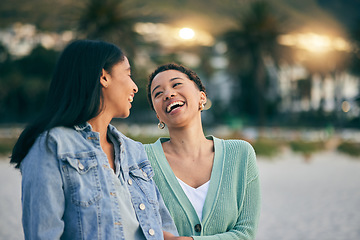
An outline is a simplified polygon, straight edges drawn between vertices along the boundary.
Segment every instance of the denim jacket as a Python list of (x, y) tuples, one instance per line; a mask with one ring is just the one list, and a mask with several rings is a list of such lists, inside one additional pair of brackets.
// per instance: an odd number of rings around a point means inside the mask
[[(100, 146), (99, 133), (93, 132), (90, 124), (86, 124), (72, 128), (57, 127), (40, 135), (21, 164), (20, 168), (22, 175), (22, 200), (23, 214), (22, 219), (25, 239), (124, 239), (124, 235), (122, 221), (126, 221), (127, 216), (118, 213), (114, 194), (114, 185), (111, 180), (113, 171), (108, 162), (107, 157)], [(131, 200), (141, 229), (146, 239), (163, 239), (163, 230), (178, 235), (175, 226), (152, 178), (153, 171), (141, 143), (133, 141), (122, 134), (109, 124), (109, 130), (120, 144), (120, 164), (123, 178), (128, 187), (131, 196)]]

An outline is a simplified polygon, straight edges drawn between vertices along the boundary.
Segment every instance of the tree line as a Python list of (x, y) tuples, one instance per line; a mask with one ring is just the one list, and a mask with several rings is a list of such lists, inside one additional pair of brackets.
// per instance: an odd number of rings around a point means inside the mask
[[(209, 110), (218, 123), (225, 122), (230, 118), (238, 118), (247, 119), (247, 123), (260, 126), (281, 124), (285, 125), (305, 123), (312, 125), (324, 125), (324, 121), (330, 124), (340, 124), (339, 117), (334, 113), (325, 113), (322, 108), (315, 111), (311, 111), (285, 115), (279, 111), (279, 105), (283, 100), (279, 96), (268, 94), (272, 86), (272, 79), (266, 65), (266, 60), (270, 58), (275, 68), (279, 67), (283, 61), (294, 62), (294, 49), (279, 44), (277, 40), (279, 36), (287, 32), (284, 16), (278, 16), (270, 4), (266, 1), (254, 1), (235, 20), (237, 27), (220, 34), (216, 40), (225, 42), (228, 50), (225, 55), (229, 60), (229, 64), (226, 70), (237, 87), (233, 89), (231, 106), (221, 107), (214, 102), (213, 108)], [(59, 52), (39, 46), (33, 49), (30, 54), (21, 58), (13, 58), (4, 46), (0, 46), (0, 123), (18, 122), (22, 123), (30, 121), (35, 117), (40, 110), (46, 98), (46, 93)], [(201, 64), (195, 69), (201, 76), (209, 77), (214, 71), (208, 61), (212, 53), (211, 47), (197, 46), (179, 48), (170, 53), (164, 53), (159, 45), (146, 42), (134, 29), (135, 24), (140, 20), (140, 16), (128, 15), (120, 0), (88, 0), (78, 17), (75, 32), (77, 38), (101, 39), (120, 45), (126, 52), (130, 59), (134, 59), (139, 49), (146, 48), (152, 64), (156, 65), (169, 61), (173, 61), (176, 57), (176, 51), (195, 52), (201, 57)], [(330, 74), (336, 75), (340, 71), (347, 71), (360, 77), (360, 30), (359, 25), (353, 24), (358, 27), (350, 31), (349, 36), (355, 47), (352, 53), (333, 53), (334, 66), (322, 65), (322, 61), (312, 62), (302, 62), (311, 75), (317, 73), (321, 75)], [(147, 70), (137, 65), (132, 61), (134, 79), (138, 80), (139, 92), (135, 99), (130, 121), (153, 121), (153, 118), (144, 116), (151, 116), (146, 100), (146, 84)], [(299, 81), (297, 86), (299, 94), (309, 94), (311, 78)], [(358, 117), (349, 122), (350, 126), (360, 126)]]

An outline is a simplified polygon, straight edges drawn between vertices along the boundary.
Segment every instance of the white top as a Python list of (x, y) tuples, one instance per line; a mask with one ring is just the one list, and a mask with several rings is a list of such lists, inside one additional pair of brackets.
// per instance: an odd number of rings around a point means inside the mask
[[(118, 210), (120, 216), (126, 216), (126, 218), (122, 219), (122, 227), (124, 235), (124, 239), (131, 239), (142, 240), (146, 239), (138, 221), (134, 207), (132, 203), (130, 191), (128, 188), (128, 184), (126, 184), (120, 164), (120, 144), (112, 134), (108, 134), (114, 146), (115, 154), (115, 173), (111, 174), (113, 179), (113, 183), (115, 187), (116, 198), (114, 198), (117, 202)], [(139, 206), (141, 207), (141, 203)]]
[(177, 179), (184, 192), (190, 201), (194, 208), (198, 216), (200, 221), (202, 221), (202, 214), (203, 208), (205, 201), (206, 196), (208, 191), (210, 180), (205, 183), (197, 188), (194, 188), (188, 185), (178, 178)]

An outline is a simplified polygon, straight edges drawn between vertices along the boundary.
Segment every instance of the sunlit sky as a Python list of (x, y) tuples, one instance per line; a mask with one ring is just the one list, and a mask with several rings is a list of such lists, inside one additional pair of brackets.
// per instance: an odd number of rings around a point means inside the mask
[[(152, 42), (158, 42), (165, 47), (175, 47), (181, 45), (196, 46), (194, 45), (207, 46), (212, 46), (216, 43), (215, 39), (216, 37), (201, 29), (187, 25), (181, 27), (168, 24), (143, 22), (135, 24), (135, 29), (139, 34), (143, 35), (145, 40)], [(316, 54), (326, 53), (332, 51), (343, 51), (350, 52), (354, 46), (346, 39), (335, 34), (330, 34), (310, 32), (293, 32), (278, 36), (278, 42), (283, 45), (303, 49)], [(38, 32), (35, 26), (28, 24), (18, 24), (14, 26), (14, 32), (18, 33), (17, 36), (19, 39), (12, 39), (11, 34), (3, 31), (0, 39), (2, 42), (7, 41), (11, 52), (16, 55), (23, 55), (28, 53), (32, 49), (31, 43), (36, 42), (29, 40), (37, 34), (40, 35), (36, 38), (41, 40), (41, 44), (47, 48), (54, 48), (59, 37), (55, 33), (49, 34)], [(65, 31), (60, 37), (65, 42), (70, 41), (73, 37), (72, 31)], [(17, 42), (25, 43), (23, 44), (17, 44)]]
[(136, 23), (135, 29), (138, 33), (142, 35), (149, 41), (155, 41), (159, 42), (166, 47), (171, 47), (184, 44), (195, 45), (210, 46), (214, 44), (214, 37), (209, 33), (205, 31), (187, 26), (181, 27), (175, 27), (168, 24), (158, 23)]
[[(214, 38), (211, 34), (204, 31), (186, 26), (180, 28), (165, 24), (147, 23), (138, 23), (136, 26), (136, 31), (144, 36), (151, 41), (158, 41), (167, 46), (173, 46), (181, 44), (188, 44), (209, 46), (214, 44)], [(301, 33), (293, 33), (279, 35), (278, 42), (283, 45), (304, 49), (311, 52), (318, 53), (323, 53), (331, 51), (351, 51), (351, 44), (345, 39), (341, 37), (314, 33), (315, 32)]]
[(180, 38), (184, 39), (185, 40), (189, 40), (194, 38), (195, 37), (195, 33), (193, 29), (185, 27), (183, 29), (182, 27), (179, 31), (179, 34)]
[(304, 49), (313, 52), (322, 53), (332, 51), (334, 50), (339, 51), (351, 51), (351, 47), (349, 43), (344, 39), (340, 37), (331, 37), (326, 35), (322, 35), (310, 32), (308, 33), (294, 33), (290, 34), (282, 35), (278, 38), (279, 43), (284, 45), (291, 46)]

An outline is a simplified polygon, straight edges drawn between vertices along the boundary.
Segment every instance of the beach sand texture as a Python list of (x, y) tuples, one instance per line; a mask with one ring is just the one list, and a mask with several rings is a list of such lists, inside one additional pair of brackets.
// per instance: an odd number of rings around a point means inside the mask
[[(257, 240), (356, 240), (360, 239), (360, 160), (332, 151), (317, 153), (311, 156), (307, 162), (302, 155), (295, 154), (290, 151), (286, 151), (279, 156), (269, 159), (258, 157), (262, 194), (262, 207)], [(20, 194), (21, 178), (19, 171), (10, 166), (7, 159), (3, 157), (0, 163), (0, 196), (0, 239), (15, 240), (24, 239), (21, 224), (21, 207)]]

